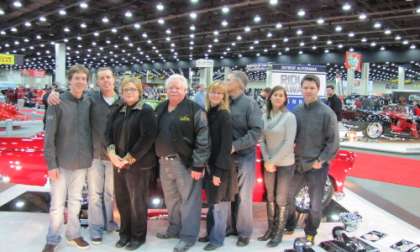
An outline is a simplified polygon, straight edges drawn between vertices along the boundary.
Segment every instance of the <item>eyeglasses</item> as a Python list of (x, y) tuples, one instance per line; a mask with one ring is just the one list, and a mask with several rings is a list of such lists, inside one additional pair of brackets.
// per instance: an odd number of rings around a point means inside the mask
[(224, 93), (220, 92), (211, 92), (208, 94), (213, 95), (224, 95)]
[(135, 88), (126, 88), (121, 90), (125, 93), (132, 92), (136, 92), (139, 90)]

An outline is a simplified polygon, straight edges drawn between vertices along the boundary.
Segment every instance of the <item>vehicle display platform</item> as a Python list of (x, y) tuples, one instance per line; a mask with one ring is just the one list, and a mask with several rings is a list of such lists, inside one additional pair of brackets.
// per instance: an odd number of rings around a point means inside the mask
[[(26, 192), (38, 192), (42, 195), (48, 190), (47, 186), (43, 187), (16, 185), (0, 193), (0, 208), (7, 203), (15, 206), (15, 211), (2, 211), (0, 215), (0, 235), (3, 241), (2, 251), (40, 251), (44, 244), (48, 226), (48, 214), (43, 211), (37, 212), (24, 212), (26, 201), (15, 199)], [(420, 230), (370, 203), (346, 188), (344, 198), (337, 202), (337, 205), (351, 212), (356, 211), (364, 218), (357, 229), (349, 235), (359, 237), (373, 231), (384, 234), (381, 239), (375, 242), (365, 241), (369, 244), (375, 246), (381, 251), (401, 251), (392, 249), (392, 245), (404, 240), (412, 242), (409, 246), (420, 244)], [(255, 251), (281, 251), (285, 249), (292, 248), (294, 239), (303, 236), (303, 231), (300, 227), (293, 235), (284, 235), (284, 241), (276, 248), (267, 248), (264, 243), (255, 239), (265, 231), (266, 225), (265, 208), (264, 204), (255, 204), (254, 209), (254, 232), (249, 246), (240, 248), (235, 245), (236, 237), (226, 237), (225, 246), (217, 250), (234, 252)], [(139, 251), (171, 251), (178, 240), (161, 240), (155, 237), (156, 233), (164, 230), (167, 225), (165, 218), (149, 220), (148, 225), (148, 234), (146, 244), (139, 248)], [(337, 213), (329, 211), (327, 221), (322, 222), (316, 240), (317, 245), (322, 241), (333, 239), (331, 232), (333, 227), (343, 225), (339, 222), (330, 220), (337, 220)], [(113, 246), (118, 238), (118, 233), (105, 234), (103, 245), (91, 245), (89, 251), (122, 251)], [(44, 209), (48, 207), (42, 197), (32, 197), (31, 206), (37, 208)], [(69, 245), (63, 240), (58, 247), (59, 251), (73, 251), (78, 250)], [(188, 251), (194, 252), (203, 251), (205, 243), (198, 243)], [(87, 228), (82, 228), (82, 235), (88, 239), (88, 232)], [(202, 220), (201, 235), (205, 232), (205, 224)], [(323, 251), (320, 247), (315, 247), (314, 251)]]

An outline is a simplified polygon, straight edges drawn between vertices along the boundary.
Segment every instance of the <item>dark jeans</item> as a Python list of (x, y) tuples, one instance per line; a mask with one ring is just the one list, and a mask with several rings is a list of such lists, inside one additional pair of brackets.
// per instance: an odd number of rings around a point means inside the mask
[(200, 230), (201, 208), (202, 202), (201, 198), (202, 178), (198, 181), (193, 180), (191, 176), (191, 169), (187, 169), (183, 164), (180, 159), (168, 160), (160, 159), (160, 177), (166, 205), (168, 210), (168, 215), (169, 225), (166, 232), (171, 235), (179, 235), (180, 240), (190, 243), (195, 243), (197, 239)]
[(276, 172), (268, 172), (264, 170), (264, 182), (266, 190), (267, 202), (275, 202), (279, 207), (283, 207), (287, 206), (287, 201), (290, 182), (293, 176), (294, 169), (294, 165), (289, 166), (284, 166), (280, 167), (276, 166), (277, 170)]
[(289, 214), (288, 227), (296, 225), (294, 218), (295, 208), (295, 197), (299, 191), (300, 187), (301, 189), (304, 184), (308, 186), (310, 201), (310, 210), (308, 216), (305, 221), (305, 226), (304, 230), (306, 235), (316, 235), (318, 227), (319, 227), (322, 215), (322, 199), (323, 197), (325, 184), (328, 176), (329, 164), (325, 162), (320, 170), (313, 169), (302, 174), (296, 171), (290, 183), (289, 196)]
[(119, 233), (121, 239), (128, 239), (143, 242), (146, 240), (147, 228), (147, 204), (149, 187), (152, 171), (151, 169), (145, 170), (128, 168), (128, 170), (121, 170), (120, 172), (114, 171), (114, 187), (116, 203), (120, 213), (121, 221), (121, 225)]
[(231, 201), (220, 202), (209, 206), (206, 222), (207, 226), (207, 232), (210, 243), (218, 246), (222, 246), (224, 242), (226, 231), (227, 222), (229, 210), (231, 206)]

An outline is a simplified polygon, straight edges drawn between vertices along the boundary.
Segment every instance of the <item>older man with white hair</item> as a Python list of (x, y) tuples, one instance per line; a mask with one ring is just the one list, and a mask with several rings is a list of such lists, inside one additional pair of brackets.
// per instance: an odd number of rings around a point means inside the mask
[(156, 153), (159, 158), (160, 170), (160, 178), (168, 212), (169, 225), (166, 232), (157, 234), (158, 238), (162, 239), (179, 238), (179, 242), (174, 249), (174, 252), (182, 252), (186, 251), (195, 244), (199, 233), (201, 212), (201, 192), (203, 171), (208, 159), (210, 150), (209, 145), (208, 126), (205, 112), (194, 102), (186, 98), (188, 86), (187, 81), (183, 75), (175, 74), (169, 77), (166, 81), (166, 85), (168, 100), (160, 104), (156, 109), (158, 120), (158, 136), (155, 143), (155, 149)]

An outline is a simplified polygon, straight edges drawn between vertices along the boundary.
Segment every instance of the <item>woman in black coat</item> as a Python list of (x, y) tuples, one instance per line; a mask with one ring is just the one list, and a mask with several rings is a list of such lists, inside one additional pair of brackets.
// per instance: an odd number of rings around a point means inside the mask
[(147, 230), (147, 204), (149, 184), (152, 177), (152, 168), (157, 165), (157, 160), (153, 150), (153, 146), (157, 133), (157, 124), (153, 109), (149, 106), (141, 101), (142, 93), (142, 86), (140, 81), (134, 78), (123, 79), (121, 86), (123, 105), (111, 114), (108, 120), (106, 135), (108, 143), (107, 148), (109, 157), (115, 168), (114, 177), (114, 186), (116, 202), (121, 216), (121, 225), (119, 233), (120, 238), (116, 245), (119, 248), (126, 247), (127, 250), (135, 250), (145, 242)]
[(226, 87), (221, 82), (216, 82), (209, 86), (206, 99), (208, 114), (209, 132), (211, 140), (211, 150), (205, 181), (206, 194), (209, 207), (207, 226), (208, 236), (206, 240), (210, 242), (205, 246), (204, 250), (214, 250), (223, 245), (228, 215), (231, 206), (231, 202), (237, 192), (237, 177), (236, 172), (233, 168), (231, 157), (232, 139), (232, 123), (229, 111), (229, 102)]

